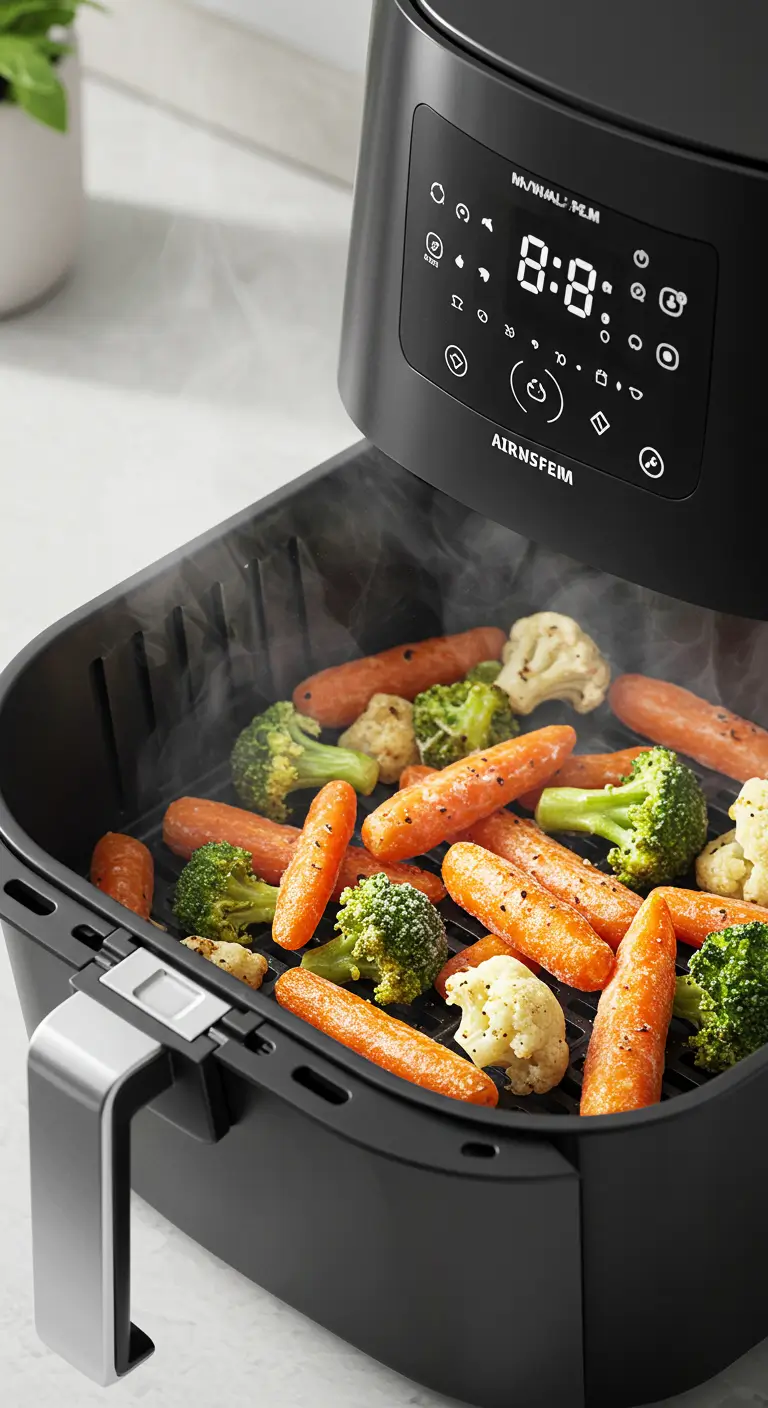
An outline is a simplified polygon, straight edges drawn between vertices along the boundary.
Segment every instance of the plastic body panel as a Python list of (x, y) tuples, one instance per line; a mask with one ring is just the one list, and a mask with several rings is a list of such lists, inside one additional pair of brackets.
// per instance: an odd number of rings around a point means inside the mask
[(719, 0), (644, 0), (643, 4), (616, 5), (613, 0), (582, 0), (578, 6), (563, 5), (560, 0), (539, 0), (533, 8), (524, 0), (477, 0), (469, 7), (464, 0), (416, 0), (421, 10), (452, 38), (488, 62), (572, 105), (596, 112), (608, 120), (756, 164), (768, 166), (768, 130), (763, 65), (768, 43), (768, 16), (761, 0), (730, 0), (726, 10)]
[[(30, 647), (0, 682), (0, 908), (24, 1015), (30, 1030), (76, 986), (95, 995), (94, 962), (119, 960), (132, 942), (161, 953), (233, 1004), (216, 1038), (198, 1038), (214, 1076), (169, 1109), (180, 1084), (133, 1122), (134, 1186), (148, 1201), (210, 1250), (344, 1338), (436, 1390), (490, 1408), (518, 1402), (529, 1408), (629, 1408), (696, 1384), (741, 1354), (768, 1330), (761, 1280), (768, 1253), (768, 1230), (761, 1212), (768, 1154), (759, 1119), (768, 1097), (768, 1052), (759, 1053), (730, 1074), (648, 1111), (602, 1122), (463, 1107), (401, 1084), (283, 1013), (266, 991), (253, 993), (112, 903), (84, 880), (93, 840), (104, 828), (142, 830), (173, 796), (207, 787), (205, 770), (260, 701), (285, 692), (314, 666), (478, 621), (508, 625), (511, 611), (570, 607), (625, 668), (671, 670), (670, 642), (685, 680), (767, 724), (765, 628), (707, 613), (590, 571), (472, 513), (364, 445), (85, 608)], [(713, 1271), (703, 1306), (668, 1272), (668, 1248), (706, 1227)], [(486, 1325), (514, 1305), (515, 1341)], [(603, 716), (579, 723), (584, 751), (607, 721)], [(341, 1092), (340, 1100), (322, 1096), (323, 1081)], [(305, 1067), (321, 1079), (308, 1084), (296, 1076)], [(350, 1215), (351, 1189), (366, 1211)], [(210, 1198), (211, 1186), (228, 1188), (228, 1199)], [(468, 1247), (475, 1257), (467, 1290)]]
[[(365, 435), (398, 463), (482, 513), (589, 564), (686, 600), (760, 619), (768, 612), (762, 569), (762, 529), (748, 508), (762, 497), (765, 331), (768, 326), (768, 280), (763, 275), (763, 233), (768, 223), (768, 181), (763, 174), (677, 148), (588, 117), (494, 70), (434, 29), (409, 0), (379, 0), (375, 12), (346, 301), (340, 383), (347, 410)], [(403, 355), (399, 335), (407, 188), (414, 111), (423, 103), (488, 148), (557, 185), (651, 225), (707, 242), (719, 253), (719, 275), (709, 407), (701, 478), (695, 493), (677, 502), (663, 502), (652, 492), (621, 482), (561, 453), (557, 458), (573, 473), (571, 486), (494, 448), (494, 438), (505, 432), (415, 372)], [(525, 448), (538, 450), (536, 442), (517, 437)]]

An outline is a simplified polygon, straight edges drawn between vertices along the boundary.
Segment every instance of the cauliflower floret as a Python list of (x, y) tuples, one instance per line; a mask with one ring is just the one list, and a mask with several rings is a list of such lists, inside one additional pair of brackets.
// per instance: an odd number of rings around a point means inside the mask
[(190, 937), (181, 941), (185, 946), (241, 980), (254, 989), (260, 988), (268, 970), (267, 960), (259, 953), (251, 952), (240, 943), (212, 940), (202, 937)]
[(413, 723), (413, 705), (407, 700), (395, 695), (378, 693), (373, 695), (365, 711), (341, 736), (339, 745), (365, 754), (379, 762), (381, 782), (396, 783), (404, 768), (420, 761)]
[(568, 701), (578, 713), (588, 713), (603, 703), (610, 681), (610, 668), (595, 643), (572, 618), (554, 612), (541, 612), (515, 621), (502, 654), (504, 665), (495, 683), (509, 694), (513, 713), (526, 715), (546, 700)]
[(696, 860), (696, 878), (699, 889), (729, 898), (743, 898), (744, 884), (748, 872), (742, 848), (736, 841), (736, 828), (728, 832), (708, 843)]
[(566, 1042), (564, 1013), (552, 991), (524, 965), (512, 956), (501, 955), (487, 960), (475, 968), (455, 973), (446, 981), (446, 1001), (462, 1008), (462, 1019), (455, 1038), (478, 1067), (504, 1066), (513, 1092), (518, 1095), (546, 1093), (562, 1080), (569, 1062), (569, 1050)]
[(698, 858), (696, 865), (697, 882), (701, 888), (723, 896), (739, 898), (762, 905), (768, 905), (768, 779), (754, 778), (746, 781), (728, 814), (737, 826), (708, 845)]

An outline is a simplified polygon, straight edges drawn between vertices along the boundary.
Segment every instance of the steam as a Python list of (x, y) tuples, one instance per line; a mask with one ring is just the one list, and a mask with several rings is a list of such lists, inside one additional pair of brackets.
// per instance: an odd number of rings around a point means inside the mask
[[(218, 765), (224, 778), (230, 749), (238, 730), (269, 701), (289, 697), (297, 682), (315, 670), (400, 643), (491, 623), (508, 630), (519, 616), (548, 609), (573, 616), (596, 641), (616, 673), (637, 672), (671, 680), (768, 727), (768, 628), (680, 602), (595, 570), (531, 542), (431, 489), (370, 449), (350, 451), (330, 475), (310, 478), (274, 507), (260, 511), (143, 582), (126, 597), (130, 629), (107, 653), (107, 679), (115, 720), (120, 775), (126, 780), (124, 809), (135, 816), (166, 799), (199, 788)], [(625, 746), (628, 739), (606, 706), (577, 722), (581, 752)], [(547, 705), (530, 718), (532, 726), (563, 717), (566, 706)], [(141, 640), (145, 663), (137, 672), (135, 636)], [(124, 737), (119, 721), (132, 715), (133, 728)], [(146, 713), (144, 736), (134, 720)]]

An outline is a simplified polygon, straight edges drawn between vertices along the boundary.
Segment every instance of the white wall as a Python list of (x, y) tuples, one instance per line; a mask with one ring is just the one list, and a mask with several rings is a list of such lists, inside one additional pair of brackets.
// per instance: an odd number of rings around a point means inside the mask
[(203, 8), (226, 16), (286, 42), (294, 47), (352, 72), (359, 72), (364, 69), (372, 0), (193, 0)]

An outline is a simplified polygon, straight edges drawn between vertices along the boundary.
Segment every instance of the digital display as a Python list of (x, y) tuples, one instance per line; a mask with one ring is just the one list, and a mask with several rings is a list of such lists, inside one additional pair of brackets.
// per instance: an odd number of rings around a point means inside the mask
[(400, 337), (406, 358), (417, 370), (500, 427), (672, 499), (686, 497), (698, 483), (706, 423), (717, 279), (717, 254), (709, 245), (646, 225), (554, 184), (498, 156), (422, 105), (414, 117)]

